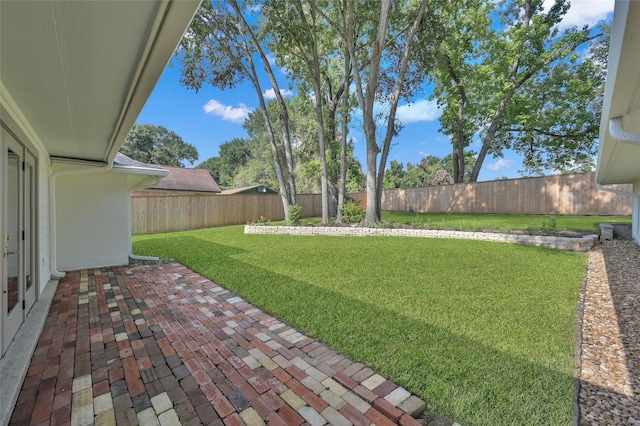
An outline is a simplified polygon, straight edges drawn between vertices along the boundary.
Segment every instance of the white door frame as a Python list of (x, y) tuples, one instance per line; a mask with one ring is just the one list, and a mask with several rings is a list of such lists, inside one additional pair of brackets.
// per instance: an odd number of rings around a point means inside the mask
[(0, 127), (0, 162), (1, 166), (0, 181), (0, 199), (2, 203), (0, 210), (0, 282), (1, 286), (0, 309), (0, 354), (4, 354), (24, 320), (28, 311), (34, 304), (39, 292), (37, 253), (37, 228), (36, 224), (37, 212), (37, 160), (18, 139), (3, 127)]

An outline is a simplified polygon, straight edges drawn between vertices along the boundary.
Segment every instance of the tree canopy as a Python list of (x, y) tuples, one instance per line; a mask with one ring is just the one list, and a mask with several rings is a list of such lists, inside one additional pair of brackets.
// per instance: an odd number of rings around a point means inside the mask
[(132, 159), (146, 163), (163, 165), (177, 167), (184, 167), (183, 161), (187, 161), (191, 164), (198, 160), (198, 151), (194, 146), (183, 141), (181, 137), (174, 132), (169, 130), (162, 126), (158, 126), (149, 124), (135, 124), (130, 131), (120, 151)]
[[(271, 164), (268, 137), (261, 111), (257, 110), (250, 113), (243, 125), (248, 135), (247, 139), (234, 139), (221, 145), (219, 149), (219, 155), (206, 160), (196, 167), (207, 169), (221, 187), (227, 188), (260, 184), (265, 184), (275, 189), (279, 188), (277, 178)], [(287, 99), (286, 101), (289, 112), (289, 129), (293, 141), (292, 154), (295, 163), (294, 174), (298, 193), (321, 193), (321, 167), (318, 157), (318, 146), (315, 142), (317, 137), (318, 125), (314, 118), (314, 113), (303, 97), (297, 96), (293, 100)], [(364, 190), (364, 178), (360, 164), (353, 154), (353, 144), (348, 142), (346, 156), (346, 186), (351, 193)], [(273, 124), (279, 125), (278, 106), (276, 102), (271, 101), (267, 104)], [(282, 138), (276, 136), (276, 145), (281, 148)]]
[[(569, 0), (554, 0), (551, 5), (539, 0), (290, 0), (234, 0), (227, 2), (204, 2), (181, 45), (182, 83), (198, 91), (205, 83), (227, 90), (248, 79), (254, 87), (260, 104), (245, 123), (249, 141), (231, 141), (221, 146), (220, 155), (203, 163), (224, 187), (270, 176), (281, 192), (284, 207), (295, 203), (296, 188), (323, 193), (323, 222), (340, 206), (348, 186), (359, 186), (363, 175), (367, 197), (366, 223), (373, 224), (380, 220), (381, 189), (397, 186), (472, 181), (478, 180), (487, 155), (499, 157), (511, 149), (523, 157), (524, 174), (540, 174), (551, 170), (565, 172), (589, 170), (593, 162), (606, 63), (608, 26), (559, 29), (570, 7)], [(427, 156), (405, 166), (395, 160), (387, 167), (394, 140), (403, 127), (397, 116), (399, 101), (414, 102), (427, 89), (441, 109), (440, 129), (451, 140), (451, 154), (443, 158)], [(355, 128), (363, 134), (366, 151), (365, 175), (356, 173), (350, 134)], [(273, 60), (283, 70), (296, 98), (287, 99), (280, 88), (281, 78), (273, 73)], [(262, 86), (271, 84), (276, 100), (267, 103)]]
[(562, 32), (557, 28), (571, 6), (567, 0), (556, 0), (547, 11), (542, 2), (534, 0), (515, 0), (496, 2), (486, 2), (478, 0), (452, 0), (443, 4), (438, 19), (424, 30), (436, 40), (436, 66), (430, 75), (435, 85), (434, 96), (444, 110), (441, 119), (442, 131), (452, 139), (455, 182), (464, 181), (465, 159), (462, 153), (476, 134), (480, 137), (481, 146), (469, 179), (476, 182), (487, 154), (501, 157), (505, 149), (512, 149), (524, 156), (525, 172), (540, 171), (544, 169), (580, 169), (589, 164), (597, 137), (598, 119), (597, 98), (604, 76), (597, 63), (588, 58), (581, 61), (577, 50), (591, 40), (599, 38), (589, 27), (567, 29)]

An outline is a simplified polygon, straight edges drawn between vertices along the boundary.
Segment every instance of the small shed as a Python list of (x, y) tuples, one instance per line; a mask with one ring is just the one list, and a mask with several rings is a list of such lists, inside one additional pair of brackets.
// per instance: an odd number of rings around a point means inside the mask
[(263, 195), (268, 194), (278, 194), (278, 192), (264, 185), (254, 185), (250, 186), (225, 190), (220, 193), (223, 195), (228, 195), (249, 194), (259, 194)]

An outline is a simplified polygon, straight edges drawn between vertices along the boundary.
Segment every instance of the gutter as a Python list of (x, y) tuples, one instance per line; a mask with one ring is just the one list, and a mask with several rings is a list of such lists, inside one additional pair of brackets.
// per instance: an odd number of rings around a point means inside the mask
[[(609, 120), (608, 132), (611, 137), (618, 142), (628, 144), (640, 144), (640, 134), (632, 133), (624, 129), (623, 124), (623, 117), (616, 117)], [(600, 190), (617, 194), (631, 196), (638, 196), (632, 192), (613, 189), (605, 187), (600, 183), (596, 181), (596, 188)]]
[(632, 196), (636, 196), (636, 194), (632, 192), (619, 190), (608, 188), (597, 182), (596, 183), (596, 188), (600, 190), (617, 194), (621, 195)]

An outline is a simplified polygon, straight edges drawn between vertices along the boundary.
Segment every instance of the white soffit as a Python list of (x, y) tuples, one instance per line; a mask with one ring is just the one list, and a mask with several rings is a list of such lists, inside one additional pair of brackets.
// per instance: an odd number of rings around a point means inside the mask
[(2, 84), (51, 156), (103, 161), (113, 159), (199, 6), (200, 0), (163, 1), (61, 0), (8, 1), (0, 0), (0, 79)]
[(633, 134), (640, 134), (640, 1), (617, 0), (615, 6), (609, 53), (608, 70), (600, 129), (600, 140), (596, 181), (603, 184), (631, 183), (640, 180), (640, 143), (626, 142), (611, 132), (611, 119), (620, 118), (624, 131)]

